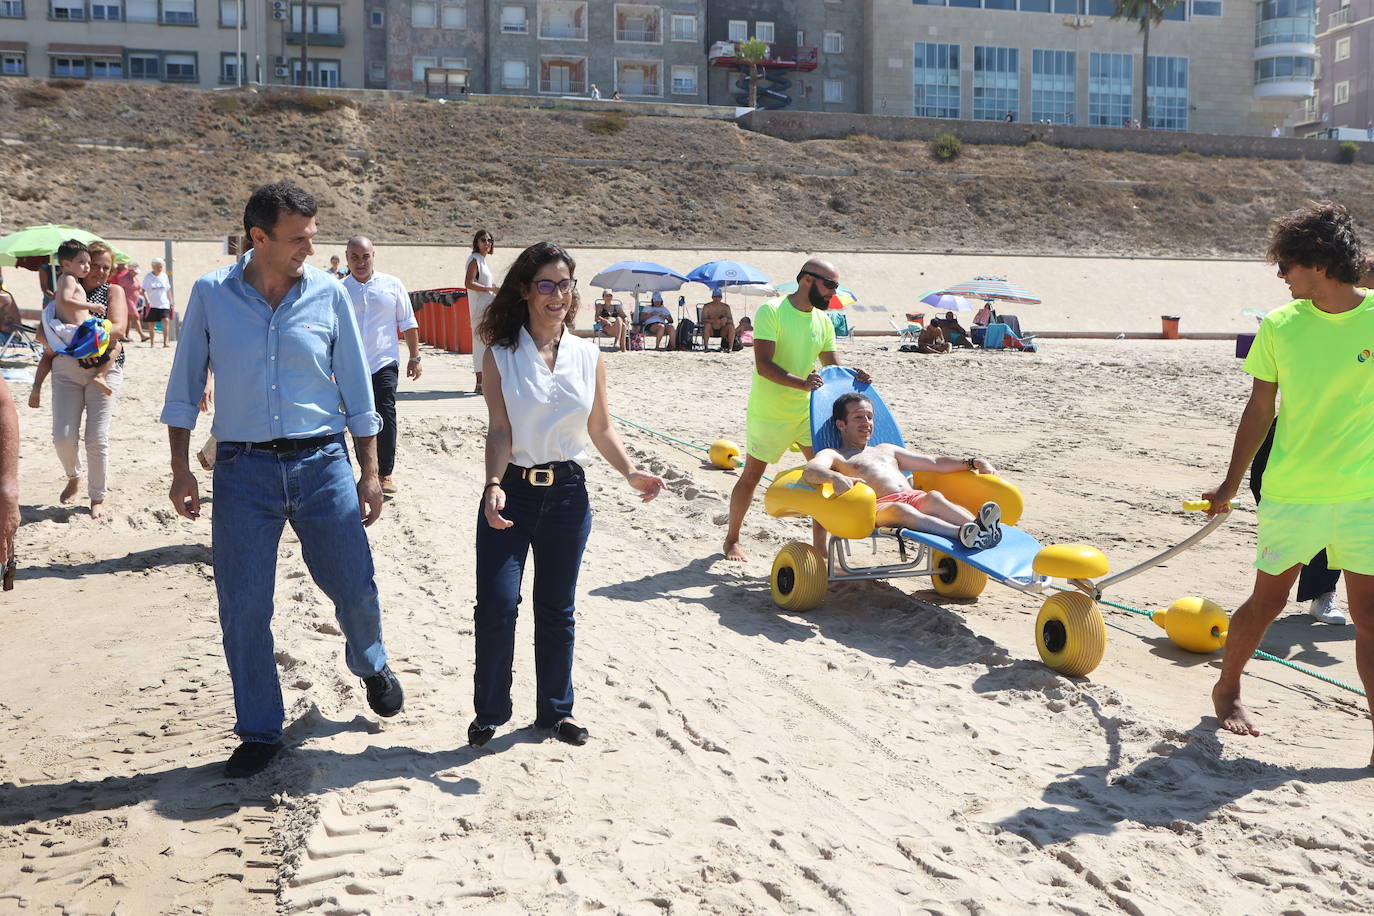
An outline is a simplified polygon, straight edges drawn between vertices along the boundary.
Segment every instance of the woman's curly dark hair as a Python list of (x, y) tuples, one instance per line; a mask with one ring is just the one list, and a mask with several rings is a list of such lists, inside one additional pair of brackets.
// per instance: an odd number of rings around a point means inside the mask
[[(567, 265), (570, 277), (575, 275), (575, 261), (565, 249), (553, 242), (540, 242), (523, 250), (508, 271), (492, 301), (487, 307), (477, 327), (477, 335), (489, 346), (517, 347), (519, 330), (528, 322), (528, 309), (524, 290), (530, 286), (536, 273), (546, 264), (561, 261)], [(581, 300), (575, 288), (572, 293), (572, 302), (565, 316), (564, 325), (572, 329)]]
[(1352, 284), (1360, 282), (1366, 264), (1350, 213), (1344, 206), (1328, 201), (1312, 203), (1273, 221), (1267, 260), (1280, 265), (1297, 265), (1311, 268), (1322, 267), (1330, 279)]

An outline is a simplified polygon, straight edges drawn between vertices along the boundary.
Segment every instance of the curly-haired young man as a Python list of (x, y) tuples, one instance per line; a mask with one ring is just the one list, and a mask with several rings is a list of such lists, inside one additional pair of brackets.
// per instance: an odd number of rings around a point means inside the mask
[(1256, 735), (1260, 732), (1240, 699), (1241, 674), (1268, 627), (1281, 612), (1302, 565), (1325, 548), (1332, 568), (1345, 569), (1350, 616), (1355, 626), (1357, 667), (1367, 692), (1374, 687), (1374, 356), (1374, 294), (1357, 288), (1366, 264), (1347, 209), (1333, 203), (1313, 203), (1274, 222), (1268, 254), (1295, 300), (1266, 316), (1243, 368), (1255, 379), (1236, 434), (1229, 469), (1223, 482), (1202, 496), (1212, 502), (1211, 514), (1227, 510), (1274, 417), (1277, 394), (1283, 402), (1259, 508), (1255, 588), (1231, 619), (1220, 676), (1212, 694), (1219, 725), (1237, 734)]

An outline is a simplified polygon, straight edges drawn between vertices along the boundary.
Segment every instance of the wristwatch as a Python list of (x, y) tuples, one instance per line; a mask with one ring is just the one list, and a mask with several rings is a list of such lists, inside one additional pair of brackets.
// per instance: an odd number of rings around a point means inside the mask
[(414, 361), (417, 362), (421, 361), (421, 356), (417, 355), (409, 358), (410, 361)]
[(971, 456), (964, 459), (967, 466), (970, 471), (975, 470), (976, 466), (977, 459)]

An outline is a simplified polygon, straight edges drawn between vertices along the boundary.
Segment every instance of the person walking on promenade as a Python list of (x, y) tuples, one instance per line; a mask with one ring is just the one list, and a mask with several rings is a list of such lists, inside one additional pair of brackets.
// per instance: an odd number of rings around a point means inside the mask
[(1295, 300), (1265, 316), (1243, 368), (1255, 379), (1235, 437), (1230, 463), (1224, 481), (1201, 496), (1211, 502), (1210, 515), (1227, 511), (1274, 418), (1277, 396), (1283, 403), (1257, 509), (1256, 581), (1253, 590), (1231, 618), (1220, 674), (1211, 696), (1220, 727), (1241, 735), (1260, 734), (1251, 712), (1241, 703), (1241, 675), (1272, 621), (1280, 614), (1303, 565), (1324, 548), (1331, 568), (1345, 571), (1349, 615), (1355, 627), (1356, 666), (1367, 693), (1374, 690), (1374, 468), (1374, 378), (1368, 345), (1374, 338), (1374, 294), (1356, 287), (1364, 263), (1350, 214), (1344, 207), (1329, 202), (1311, 204), (1276, 221), (1267, 253)]
[[(403, 689), (387, 664), (372, 556), (365, 530), (383, 511), (374, 439), (380, 428), (358, 326), (346, 292), (328, 272), (303, 263), (314, 253), (316, 200), (299, 187), (283, 182), (256, 188), (244, 209), (244, 227), (253, 248), (237, 262), (202, 276), (193, 287), (161, 414), (171, 442), (171, 501), (180, 516), (200, 518), (200, 491), (189, 465), (189, 445), (211, 364), (215, 367), (213, 563), (224, 649), (233, 686), (239, 746), (226, 763), (226, 776), (240, 779), (262, 770), (281, 748), (284, 712), (271, 631), (277, 550), (284, 523), (291, 523), (312, 578), (332, 602), (346, 643), (345, 660), (350, 671), (364, 682), (370, 708), (381, 717), (395, 716), (403, 707)], [(345, 425), (353, 435), (360, 474), (356, 486), (342, 435)]]
[(486, 344), (480, 340), (478, 330), (483, 314), (493, 299), (498, 288), (495, 284), (494, 276), (486, 259), (494, 250), (494, 238), (488, 230), (480, 229), (474, 235), (471, 252), (466, 260), (464, 285), (468, 292), (469, 315), (472, 332), (472, 349), (475, 378), (475, 393), (483, 394), (483, 367)]
[(382, 492), (387, 495), (396, 494), (397, 488), (392, 478), (398, 435), (396, 401), (399, 373), (398, 335), (404, 336), (408, 352), (406, 378), (417, 380), (422, 376), (418, 326), (406, 288), (396, 276), (374, 271), (375, 251), (370, 239), (357, 235), (347, 243), (346, 252), (349, 272), (342, 282), (349, 295), (361, 333), (371, 377), (375, 406), (382, 419), (382, 429), (377, 435), (377, 460)]
[[(798, 289), (790, 295), (764, 301), (754, 319), (754, 349), (755, 367), (747, 410), (746, 462), (731, 493), (728, 528), (723, 548), (725, 559), (739, 562), (748, 558), (740, 546), (741, 525), (767, 465), (778, 461), (794, 442), (800, 445), (805, 458), (812, 459), (809, 392), (822, 386), (821, 376), (814, 370), (818, 358), (822, 365), (837, 365), (833, 324), (825, 311), (839, 284), (840, 273), (833, 263), (815, 257), (804, 263), (797, 276)], [(813, 544), (824, 554), (825, 531), (813, 522)], [(870, 382), (869, 374), (857, 369), (858, 380)]]
[(469, 746), (482, 747), (512, 716), (511, 688), (517, 613), (527, 555), (533, 549), (535, 567), (533, 593), (536, 693), (534, 724), (570, 744), (585, 744), (589, 732), (573, 716), (572, 668), (574, 648), (575, 598), (580, 564), (592, 523), (585, 483), (588, 438), (645, 502), (656, 497), (664, 485), (662, 478), (636, 469), (612, 424), (607, 398), (605, 364), (596, 345), (571, 333), (578, 306), (574, 259), (560, 246), (543, 241), (524, 250), (512, 265), (477, 330), (488, 346), (484, 361), (485, 397), (489, 412), (485, 459), (486, 480), (476, 525), (476, 566), (474, 718), (468, 729)]

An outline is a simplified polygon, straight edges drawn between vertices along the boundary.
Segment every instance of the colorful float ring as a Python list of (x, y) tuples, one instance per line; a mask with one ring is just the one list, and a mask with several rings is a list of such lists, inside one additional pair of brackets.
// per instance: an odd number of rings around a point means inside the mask
[(1105, 653), (1106, 631), (1102, 616), (1094, 601), (1086, 595), (1078, 592), (1062, 592), (1046, 599), (1037, 617), (1035, 626), (1037, 647), (1042, 661), (1050, 668), (1068, 676), (1083, 676), (1095, 669)]
[(772, 598), (777, 605), (786, 610), (797, 612), (809, 611), (819, 606), (824, 597), (828, 581), (828, 575), (825, 560), (813, 546), (799, 541), (792, 541), (785, 545), (775, 557), (770, 577)]

